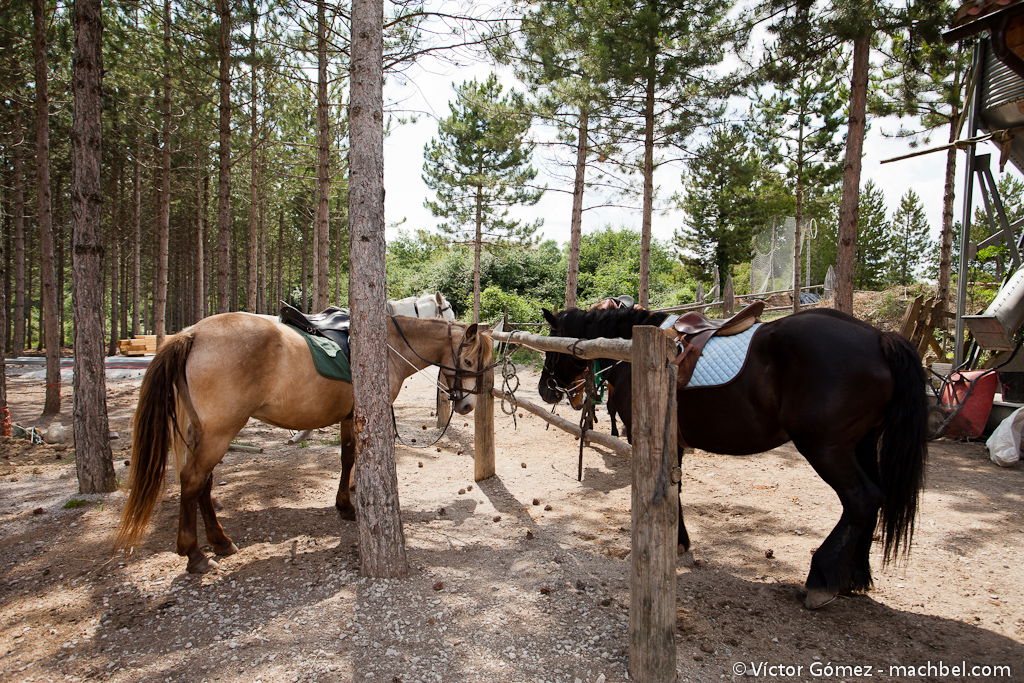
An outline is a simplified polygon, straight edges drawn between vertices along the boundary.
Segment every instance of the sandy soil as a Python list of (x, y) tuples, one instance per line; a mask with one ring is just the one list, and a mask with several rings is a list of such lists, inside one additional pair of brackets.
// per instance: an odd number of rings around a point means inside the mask
[[(472, 479), (472, 419), (457, 419), (436, 448), (397, 447), (398, 475), (411, 572), (404, 580), (371, 580), (359, 577), (355, 523), (339, 521), (332, 506), (339, 467), (335, 432), (321, 429), (305, 445), (285, 446), (286, 432), (251, 421), (238, 440), (265, 448), (263, 454), (229, 452), (214, 474), (223, 524), (242, 550), (211, 575), (190, 576), (173, 550), (177, 519), (176, 494), (170, 486), (146, 541), (132, 556), (110, 555), (110, 539), (124, 494), (88, 498), (76, 494), (73, 448), (0, 441), (0, 680), (424, 681), (619, 681), (627, 678), (629, 512), (628, 459), (588, 448), (583, 483), (576, 481), (577, 442), (528, 414), (497, 418), (498, 477), (475, 485)], [(802, 585), (812, 552), (839, 518), (838, 500), (790, 445), (746, 459), (695, 452), (684, 461), (684, 501), (697, 563), (678, 569), (678, 673), (681, 680), (749, 679), (838, 680), (952, 680), (953, 666), (1003, 666), (994, 681), (1024, 676), (1024, 517), (1024, 471), (995, 467), (980, 444), (933, 442), (920, 522), (909, 563), (882, 569), (876, 553), (876, 588), (868, 595), (841, 599), (817, 613), (801, 608)], [(400, 430), (407, 441), (433, 435), (430, 384), (413, 377), (396, 405)], [(117, 473), (125, 476), (129, 427), (138, 379), (112, 381), (109, 387)], [(10, 379), (9, 396), (16, 422), (31, 423), (43, 403), (42, 380)], [(536, 375), (521, 370), (523, 396), (535, 398)], [(66, 387), (64, 424), (70, 425), (70, 387)], [(891, 666), (925, 667), (912, 675)]]

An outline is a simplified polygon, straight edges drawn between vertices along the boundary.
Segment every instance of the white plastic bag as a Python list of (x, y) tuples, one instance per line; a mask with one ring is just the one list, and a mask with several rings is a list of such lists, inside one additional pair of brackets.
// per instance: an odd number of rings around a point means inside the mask
[(987, 447), (990, 453), (990, 459), (998, 465), (1005, 467), (1012, 466), (1021, 459), (1021, 443), (1024, 438), (1024, 407), (1015, 411), (998, 425), (986, 442)]

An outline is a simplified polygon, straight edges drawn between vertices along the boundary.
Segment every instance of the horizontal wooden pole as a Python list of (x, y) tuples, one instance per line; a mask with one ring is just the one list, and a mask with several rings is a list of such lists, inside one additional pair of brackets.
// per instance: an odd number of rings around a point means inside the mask
[[(574, 435), (578, 438), (581, 431), (578, 425), (562, 417), (553, 414), (550, 410), (525, 399), (511, 396), (496, 388), (491, 390), (495, 398), (515, 401), (516, 405), (541, 418), (560, 429)], [(604, 447), (623, 457), (631, 457), (632, 449), (630, 445), (622, 440), (600, 432), (588, 430), (584, 443), (589, 445), (594, 444)]]
[(491, 331), (493, 340), (523, 345), (538, 351), (566, 353), (580, 358), (589, 359), (605, 358), (629, 362), (632, 357), (632, 342), (628, 339), (610, 339), (606, 338), (588, 339), (582, 339), (536, 335), (517, 331), (507, 332)]

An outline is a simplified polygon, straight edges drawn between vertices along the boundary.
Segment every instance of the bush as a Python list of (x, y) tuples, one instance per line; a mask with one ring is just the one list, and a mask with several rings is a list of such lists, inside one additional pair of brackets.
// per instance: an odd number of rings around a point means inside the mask
[(529, 322), (543, 322), (541, 307), (551, 307), (551, 304), (517, 294), (506, 292), (496, 286), (488, 286), (481, 294), (481, 310), (480, 317), (481, 321), (495, 323), (501, 320), (507, 311), (509, 321), (518, 323)]

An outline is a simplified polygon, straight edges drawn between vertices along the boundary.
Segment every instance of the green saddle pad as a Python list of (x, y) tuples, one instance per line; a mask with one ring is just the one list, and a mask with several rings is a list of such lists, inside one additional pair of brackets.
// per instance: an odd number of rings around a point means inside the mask
[(337, 343), (324, 337), (311, 335), (296, 327), (288, 326), (303, 336), (310, 350), (315, 367), (320, 375), (327, 378), (351, 383), (352, 379), (349, 359)]

